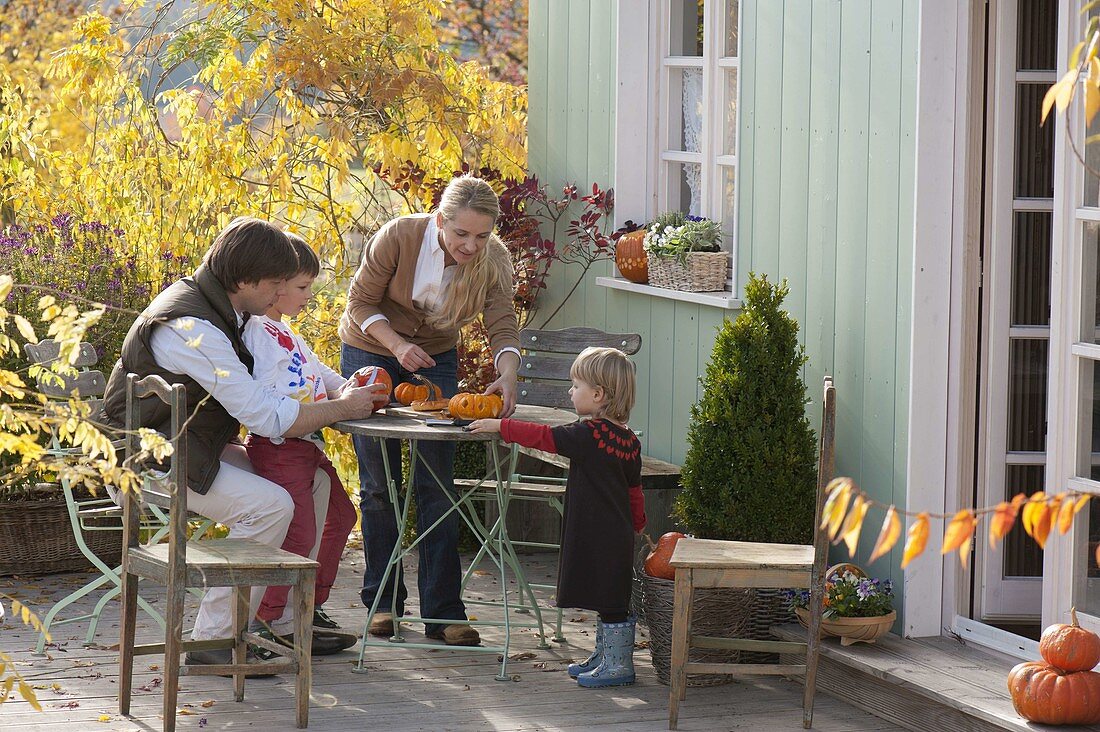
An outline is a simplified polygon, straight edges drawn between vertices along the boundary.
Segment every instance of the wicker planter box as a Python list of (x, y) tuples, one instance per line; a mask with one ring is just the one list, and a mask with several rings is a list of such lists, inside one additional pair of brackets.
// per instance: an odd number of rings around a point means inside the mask
[(676, 257), (657, 257), (652, 254), (647, 254), (649, 285), (669, 289), (692, 292), (725, 291), (728, 274), (728, 252), (691, 252), (686, 254), (685, 265), (680, 264)]
[[(79, 571), (90, 568), (92, 564), (81, 552), (73, 535), (66, 504), (58, 488), (58, 500), (7, 502), (0, 511), (0, 576), (15, 575), (35, 575)], [(121, 560), (122, 532), (117, 530), (84, 531), (84, 541), (107, 565), (116, 566)], [(117, 519), (104, 519), (118, 526)]]
[[(693, 596), (691, 629), (693, 634), (721, 637), (744, 637), (755, 599), (754, 589), (730, 588), (701, 588), (694, 591)], [(674, 581), (643, 575), (643, 583), (645, 623), (650, 635), (650, 651), (654, 668), (661, 683), (669, 685), (670, 671)], [(689, 658), (691, 662), (738, 663), (741, 656), (738, 651), (692, 647)], [(706, 686), (732, 682), (732, 676), (728, 674), (692, 674), (687, 677), (688, 686)]]

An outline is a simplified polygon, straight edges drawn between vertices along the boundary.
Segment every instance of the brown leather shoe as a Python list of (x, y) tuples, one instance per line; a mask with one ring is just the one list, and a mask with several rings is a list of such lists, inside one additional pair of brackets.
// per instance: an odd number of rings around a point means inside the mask
[(369, 625), (369, 633), (374, 636), (381, 637), (390, 637), (394, 635), (394, 628), (393, 615), (390, 613), (376, 612)]
[(477, 631), (468, 625), (462, 624), (444, 625), (442, 629), (426, 633), (427, 637), (436, 640), (443, 640), (447, 645), (458, 646), (476, 646), (480, 644), (480, 637)]

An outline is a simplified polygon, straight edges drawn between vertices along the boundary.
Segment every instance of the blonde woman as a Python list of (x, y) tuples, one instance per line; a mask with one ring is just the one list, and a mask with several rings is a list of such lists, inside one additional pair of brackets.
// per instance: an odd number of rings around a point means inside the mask
[[(512, 302), (512, 269), (508, 253), (493, 231), (500, 210), (497, 196), (485, 181), (469, 175), (456, 178), (445, 189), (436, 212), (399, 217), (385, 225), (369, 242), (349, 291), (347, 307), (340, 321), (342, 375), (349, 376), (362, 366), (382, 366), (396, 384), (418, 372), (438, 385), (448, 397), (457, 391), (457, 344), (461, 327), (481, 316), (488, 333), (499, 378), (486, 391), (502, 395), (505, 417), (514, 411), (519, 354), (518, 326)], [(368, 609), (381, 596), (369, 632), (386, 638), (393, 633), (392, 606), (402, 615), (407, 594), (400, 568), (381, 586), (387, 564), (399, 536), (386, 485), (382, 452), (385, 448), (394, 479), (401, 484), (399, 443), (355, 435), (353, 439), (359, 465), (363, 540), (366, 562), (361, 599)], [(421, 617), (462, 622), (467, 619), (460, 595), (461, 571), (457, 547), (459, 517), (453, 511), (421, 541), (418, 577)], [(416, 492), (418, 533), (433, 525), (453, 505), (426, 468), (430, 468), (453, 491), (454, 442), (422, 441), (413, 483)], [(453, 645), (477, 645), (481, 638), (467, 623), (426, 623), (426, 636)]]

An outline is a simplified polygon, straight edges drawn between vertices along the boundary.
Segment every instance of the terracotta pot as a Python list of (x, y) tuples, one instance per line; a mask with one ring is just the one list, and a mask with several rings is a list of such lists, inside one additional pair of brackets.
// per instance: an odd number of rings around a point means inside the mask
[[(841, 639), (841, 645), (848, 646), (858, 642), (872, 643), (890, 630), (896, 619), (896, 611), (892, 611), (887, 615), (867, 617), (847, 617), (821, 618), (822, 635), (828, 637), (837, 637)], [(801, 624), (808, 629), (809, 617), (809, 612), (804, 608), (795, 608), (795, 612)]]
[(647, 256), (643, 246), (645, 230), (639, 229), (625, 234), (617, 241), (615, 256), (616, 265), (621, 275), (628, 280), (640, 284), (646, 284), (648, 280), (648, 267)]

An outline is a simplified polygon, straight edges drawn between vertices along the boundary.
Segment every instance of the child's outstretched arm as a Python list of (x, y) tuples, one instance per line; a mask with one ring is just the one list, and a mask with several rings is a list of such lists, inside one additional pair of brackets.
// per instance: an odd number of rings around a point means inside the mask
[(523, 446), (540, 450), (557, 453), (557, 448), (551, 428), (547, 426), (515, 419), (480, 419), (470, 424), (469, 431), (476, 433), (499, 433), (506, 442), (517, 443)]
[(468, 431), (475, 433), (499, 433), (501, 430), (501, 424), (502, 420), (498, 419), (486, 419), (477, 419), (468, 425)]

